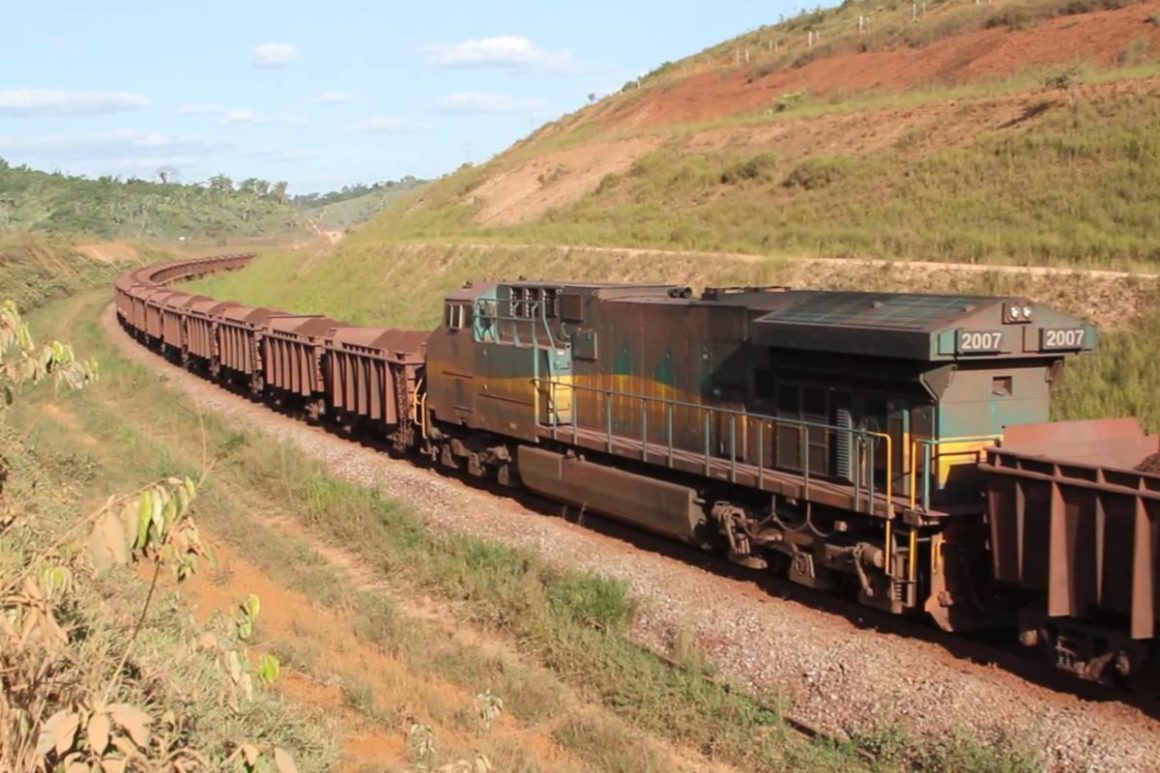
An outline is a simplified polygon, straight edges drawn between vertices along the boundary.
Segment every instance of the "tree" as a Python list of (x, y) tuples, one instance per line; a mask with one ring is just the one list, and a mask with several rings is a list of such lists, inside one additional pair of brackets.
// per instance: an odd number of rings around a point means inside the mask
[(239, 184), (239, 191), (260, 197), (264, 197), (269, 193), (270, 185), (268, 181), (258, 178), (248, 178)]
[(234, 184), (231, 178), (220, 173), (208, 179), (209, 188), (212, 192), (220, 194), (226, 194), (231, 193), (234, 189)]
[(284, 181), (279, 181), (272, 186), (271, 193), (272, 196), (278, 203), (283, 204), (287, 202), (287, 196), (288, 182)]
[(158, 168), (157, 175), (160, 181), (164, 185), (178, 181), (179, 171), (175, 166), (163, 166)]

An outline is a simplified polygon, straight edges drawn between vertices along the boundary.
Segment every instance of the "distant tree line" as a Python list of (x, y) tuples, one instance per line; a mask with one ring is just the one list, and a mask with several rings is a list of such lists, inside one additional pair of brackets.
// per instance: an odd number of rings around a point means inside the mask
[(427, 182), (410, 175), (395, 181), (382, 181), (371, 184), (360, 183), (343, 186), (340, 190), (323, 193), (302, 194), (291, 197), (291, 203), (303, 209), (313, 209), (379, 192), (397, 192), (417, 187)]
[(112, 176), (93, 178), (37, 170), (24, 165), (14, 166), (0, 158), (0, 231), (31, 231), (89, 235), (102, 238), (191, 238), (263, 235), (306, 230), (306, 219), (301, 211), (374, 193), (399, 193), (424, 183), (411, 175), (395, 181), (348, 185), (335, 192), (289, 196), (287, 182), (250, 177), (237, 181), (220, 173), (199, 184), (182, 182), (177, 168), (161, 166), (152, 179)]
[(31, 231), (88, 235), (103, 238), (185, 238), (243, 236), (306, 230), (303, 216), (289, 204), (285, 180), (273, 183), (252, 177), (236, 184), (225, 175), (217, 175), (202, 184), (179, 182), (177, 170), (166, 166), (157, 170), (155, 181), (134, 177), (102, 176), (95, 179), (56, 172), (39, 171), (24, 165), (14, 166), (0, 158), (0, 231)]

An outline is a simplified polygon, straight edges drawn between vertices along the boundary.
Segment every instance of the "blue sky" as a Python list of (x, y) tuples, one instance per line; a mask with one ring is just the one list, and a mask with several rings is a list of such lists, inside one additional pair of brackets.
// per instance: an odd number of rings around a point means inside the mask
[(205, 0), (178, 3), (75, 0), (47, 0), (41, 3), (4, 3), (5, 46), (0, 47), (0, 158), (73, 174), (154, 177), (160, 167), (175, 167), (183, 181), (202, 181), (215, 173), (289, 181), (291, 192), (327, 191), (347, 183), (444, 174), (465, 161), (482, 162), (544, 122), (582, 106), (589, 93), (608, 94), (662, 62), (681, 57), (794, 12), (799, 4), (787, 1), (709, 3), (684, 0), (645, 4), (590, 0), (580, 3), (514, 2), (473, 3), (427, 2), (260, 2)]

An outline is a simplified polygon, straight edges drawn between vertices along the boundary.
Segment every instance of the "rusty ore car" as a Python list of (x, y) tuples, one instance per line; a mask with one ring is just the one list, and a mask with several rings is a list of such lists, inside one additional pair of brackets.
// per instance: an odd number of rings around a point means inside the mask
[(888, 613), (925, 615), (948, 632), (1004, 627), (1081, 679), (1154, 684), (1160, 529), (1160, 474), (1144, 463), (1160, 446), (1131, 419), (1049, 422), (1050, 396), (1068, 357), (1094, 349), (1098, 333), (1090, 324), (1025, 298), (794, 290), (783, 287), (710, 288), (698, 295), (682, 285), (519, 281), (470, 284), (445, 298), (442, 325), (430, 332), (356, 326), (326, 317), (244, 306), (166, 288), (173, 281), (246, 266), (251, 256), (239, 255), (176, 262), (123, 275), (116, 281), (116, 310), (123, 326), (141, 342), (222, 383), (253, 392), (313, 419), (379, 435), (401, 453), (424, 455), (436, 464), (530, 490), (580, 511), (595, 512), (726, 556), (745, 566), (785, 572), (794, 583), (843, 593)]

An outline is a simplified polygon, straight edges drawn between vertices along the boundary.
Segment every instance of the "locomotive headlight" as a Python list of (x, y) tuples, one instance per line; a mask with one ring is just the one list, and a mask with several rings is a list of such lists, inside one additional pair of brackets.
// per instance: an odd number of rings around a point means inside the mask
[(1026, 301), (1011, 302), (1004, 305), (1003, 312), (1003, 321), (1007, 323), (1020, 324), (1030, 323), (1033, 315), (1033, 308), (1031, 304)]

